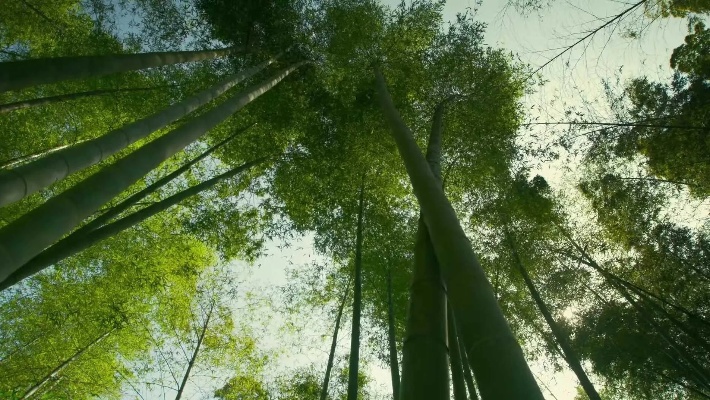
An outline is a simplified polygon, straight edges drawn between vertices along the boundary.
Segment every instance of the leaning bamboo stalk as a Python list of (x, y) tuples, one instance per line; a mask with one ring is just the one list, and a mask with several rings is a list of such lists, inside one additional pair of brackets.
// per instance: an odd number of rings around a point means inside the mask
[(4, 280), (25, 263), (80, 224), (85, 219), (170, 157), (183, 149), (229, 116), (266, 92), (304, 63), (298, 63), (279, 72), (267, 80), (248, 88), (207, 112), (201, 116), (158, 138), (124, 157), (7, 225), (0, 230), (0, 280)]
[(0, 206), (15, 202), (52, 184), (67, 177), (71, 174), (96, 164), (115, 154), (141, 139), (194, 111), (220, 96), (240, 82), (254, 75), (273, 62), (273, 58), (225, 79), (217, 84), (193, 96), (152, 115), (105, 134), (99, 137), (53, 153), (31, 162), (7, 171), (0, 171)]
[(403, 161), (422, 211), (441, 270), (447, 285), (449, 297), (454, 313), (458, 319), (461, 337), (466, 345), (466, 351), (483, 399), (543, 399), (542, 394), (526, 362), (522, 352), (496, 300), (491, 285), (477, 259), (453, 209), (416, 143), (410, 130), (403, 121), (394, 105), (381, 72), (376, 68), (375, 75), (382, 108)]
[(34, 59), (0, 63), (0, 92), (19, 89), (44, 84), (59, 82), (66, 80), (98, 77), (114, 73), (130, 71), (221, 57), (238, 50), (234, 48), (224, 48), (196, 51), (156, 52), (133, 54), (116, 54), (97, 56), (76, 56)]
[(71, 93), (32, 99), (22, 100), (15, 102), (3, 104), (0, 104), (0, 114), (33, 107), (37, 107), (68, 101), (91, 97), (95, 97), (110, 94), (126, 93), (144, 91), (148, 91), (166, 87), (167, 86), (157, 86), (155, 87), (112, 89), (103, 89)]
[(100, 242), (124, 231), (169, 208), (178, 204), (184, 200), (212, 187), (222, 181), (230, 178), (268, 159), (262, 158), (245, 164), (184, 190), (109, 224), (105, 225), (86, 234), (75, 235), (74, 233), (61, 240), (38, 255), (22, 266), (0, 283), (0, 291), (1, 291), (42, 270), (82, 251)]

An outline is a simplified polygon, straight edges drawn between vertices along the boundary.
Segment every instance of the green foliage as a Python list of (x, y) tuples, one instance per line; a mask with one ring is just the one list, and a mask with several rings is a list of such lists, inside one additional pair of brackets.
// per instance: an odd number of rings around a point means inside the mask
[(667, 17), (671, 16), (676, 17), (685, 17), (692, 13), (698, 14), (702, 14), (710, 12), (710, 6), (706, 1), (700, 0), (664, 0), (659, 2), (655, 6), (662, 17)]
[(277, 398), (281, 400), (315, 399), (319, 397), (321, 389), (321, 379), (315, 375), (314, 371), (308, 370), (297, 370), (290, 376), (281, 382), (280, 394)]
[[(684, 390), (672, 383), (686, 382), (693, 387), (698, 387), (698, 382), (688, 366), (672, 347), (665, 341), (629, 306), (613, 302), (601, 304), (597, 309), (589, 311), (582, 316), (582, 322), (574, 337), (575, 346), (582, 355), (589, 358), (593, 365), (595, 371), (609, 381), (609, 387), (615, 396), (629, 396), (642, 399), (661, 398), (697, 398), (692, 391)], [(690, 343), (676, 343), (680, 346), (688, 346)]]
[(248, 0), (231, 1), (227, 0), (197, 0), (196, 4), (197, 8), (209, 25), (213, 37), (231, 45), (245, 47), (251, 51), (266, 52), (277, 52), (282, 51), (295, 43), (299, 35), (302, 23), (300, 10), (302, 1), (288, 0), (252, 1)]
[(610, 102), (620, 119), (628, 121), (631, 125), (605, 129), (592, 138), (592, 148), (588, 153), (590, 158), (605, 162), (615, 157), (631, 160), (640, 155), (645, 159), (648, 173), (669, 184), (687, 187), (691, 194), (699, 198), (707, 198), (710, 188), (710, 184), (707, 180), (708, 156), (710, 152), (707, 141), (710, 88), (708, 84), (708, 65), (707, 56), (710, 36), (702, 23), (698, 23), (691, 34), (686, 37), (686, 43), (674, 49), (670, 64), (676, 71), (669, 83), (653, 82), (644, 77), (631, 80), (627, 85), (623, 94), (619, 96), (610, 96)]
[(251, 375), (241, 375), (230, 378), (229, 382), (215, 392), (215, 397), (220, 400), (261, 400), (268, 399), (268, 391), (264, 386), (263, 381)]
[(710, 56), (707, 55), (710, 53), (710, 32), (701, 21), (694, 25), (694, 31), (685, 38), (685, 43), (674, 50), (670, 62), (671, 67), (676, 69), (680, 72), (690, 75), (693, 78), (707, 79), (710, 75)]
[(584, 195), (592, 201), (592, 207), (599, 211), (596, 216), (612, 240), (623, 244), (628, 248), (635, 247), (641, 243), (645, 234), (650, 231), (654, 220), (658, 218), (663, 195), (649, 186), (645, 180), (625, 180), (615, 175), (607, 174), (601, 180), (592, 182), (585, 182), (580, 185), (580, 189)]
[(212, 259), (204, 247), (189, 238), (167, 240), (159, 235), (154, 236), (153, 251), (143, 252), (140, 258), (122, 251), (129, 243), (136, 243), (136, 233), (121, 235), (105, 243), (101, 249), (95, 248), (65, 262), (62, 269), (58, 269), (30, 281), (22, 289), (2, 295), (3, 304), (1, 317), (3, 344), (1, 352), (3, 361), (0, 365), (4, 379), (0, 381), (4, 393), (20, 395), (44, 376), (103, 333), (109, 332), (108, 337), (74, 360), (43, 388), (70, 398), (90, 398), (97, 394), (113, 398), (119, 398), (121, 381), (116, 378), (116, 371), (126, 371), (127, 378), (131, 376), (129, 363), (142, 357), (150, 350), (145, 325), (153, 323), (160, 325), (184, 324), (190, 308), (185, 296), (195, 292), (197, 275)]
[[(144, 200), (149, 204), (254, 158), (267, 155), (280, 157), (240, 178), (228, 181), (60, 263), (0, 296), (0, 397), (16, 398), (83, 348), (87, 349), (42, 385), (39, 398), (121, 398), (128, 387), (154, 395), (160, 385), (172, 388), (185, 369), (209, 309), (214, 311), (192, 373), (220, 375), (204, 387), (221, 400), (317, 398), (322, 380), (319, 368), (294, 368), (285, 375), (270, 375), (271, 359), (260, 350), (258, 338), (232, 317), (253, 318), (233, 310), (237, 294), (233, 277), (208, 268), (217, 262), (256, 261), (271, 238), (287, 248), (290, 238), (313, 235), (316, 253), (326, 259), (292, 269), (286, 288), (287, 312), (328, 309), (340, 300), (352, 271), (359, 182), (365, 181), (365, 234), (363, 254), (363, 313), (369, 329), (362, 343), (387, 363), (388, 298), (385, 284), (391, 274), (396, 331), (403, 332), (418, 207), (376, 101), (371, 69), (380, 64), (398, 108), (423, 149), (436, 107), (444, 105), (442, 167), (446, 192), (464, 222), (509, 322), (531, 359), (546, 354), (558, 365), (557, 348), (514, 264), (513, 245), (546, 303), (580, 353), (606, 385), (603, 398), (695, 398), (688, 387), (699, 383), (670, 345), (622, 298), (571, 244), (576, 239), (613, 274), (673, 304), (661, 306), (693, 334), (708, 336), (710, 263), (710, 236), (705, 228), (683, 227), (663, 216), (670, 194), (659, 182), (687, 186), (692, 195), (704, 199), (710, 192), (707, 131), (710, 33), (699, 21), (670, 58), (676, 73), (668, 84), (641, 78), (630, 81), (612, 105), (619, 116), (643, 126), (611, 127), (592, 138), (579, 188), (595, 218), (582, 228), (567, 231), (573, 218), (561, 208), (564, 197), (526, 167), (519, 135), (528, 70), (511, 54), (485, 45), (485, 26), (467, 12), (448, 25), (443, 22), (444, 1), (415, 0), (390, 9), (373, 0), (290, 1), (160, 0), (79, 1), (19, 0), (0, 9), (0, 61), (39, 57), (115, 53), (213, 46), (217, 42), (249, 49), (249, 53), (215, 61), (57, 84), (0, 94), (2, 103), (95, 89), (151, 87), (155, 90), (82, 99), (0, 115), (4, 135), (0, 159), (5, 160), (92, 138), (145, 116), (211, 84), (224, 75), (292, 47), (276, 67), (307, 58), (315, 64), (301, 70), (119, 196), (113, 205), (243, 126), (255, 126), (190, 171)], [(0, 211), (3, 226), (116, 159), (112, 158)], [(636, 294), (658, 324), (705, 367), (710, 363), (701, 346), (646, 299)], [(705, 1), (666, 0), (646, 9), (647, 15), (680, 16), (709, 11)], [(625, 178), (614, 165), (643, 158), (648, 178)], [(336, 365), (330, 399), (344, 399), (348, 371)], [(541, 10), (546, 1), (513, 1), (521, 10)], [(370, 380), (360, 371), (361, 398), (371, 398)], [(168, 131), (162, 130), (124, 151), (119, 157)], [(195, 377), (186, 390), (204, 383)], [(109, 336), (94, 345), (90, 343), (105, 332)]]

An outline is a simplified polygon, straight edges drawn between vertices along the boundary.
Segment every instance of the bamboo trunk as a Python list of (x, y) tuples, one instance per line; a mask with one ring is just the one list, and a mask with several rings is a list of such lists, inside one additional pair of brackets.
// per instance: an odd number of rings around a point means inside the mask
[(114, 222), (85, 234), (76, 236), (72, 234), (47, 249), (18, 269), (6, 279), (0, 283), (0, 291), (5, 289), (38, 272), (64, 259), (80, 252), (103, 240), (111, 237), (177, 204), (186, 199), (212, 187), (218, 183), (266, 160), (262, 158), (242, 165), (192, 187), (184, 190)]
[(21, 400), (25, 400), (31, 397), (48, 382), (52, 379), (55, 379), (57, 375), (61, 373), (65, 368), (91, 348), (103, 340), (113, 332), (113, 328), (96, 338), (61, 363), (46, 375), (38, 382), (27, 390), (20, 398)]
[(0, 229), (0, 280), (4, 280), (21, 266), (71, 230), (106, 203), (140, 179), (168, 158), (199, 138), (212, 128), (241, 108), (273, 87), (302, 64), (300, 63), (279, 72), (269, 80), (253, 86), (234, 96), (201, 116), (160, 137), (107, 167), (66, 191)]
[(449, 357), (451, 369), (451, 375), (453, 386), (453, 395), (454, 400), (467, 400), (466, 389), (459, 343), (455, 326), (453, 314), (450, 307), (447, 308), (449, 353)]
[(197, 94), (152, 115), (92, 139), (56, 152), (8, 171), (0, 171), (0, 206), (15, 202), (52, 184), (74, 173), (98, 163), (115, 154), (148, 135), (189, 114), (218, 97), (243, 80), (254, 75), (274, 61), (270, 59), (256, 66), (224, 79), (217, 84)]
[(546, 304), (544, 302), (527, 271), (523, 265), (512, 238), (506, 227), (505, 235), (513, 255), (515, 267), (521, 275), (538, 309), (547, 323), (557, 342), (568, 365), (578, 378), (580, 384), (590, 400), (601, 400), (601, 397), (592, 383), (581, 364), (579, 358), (569, 342), (567, 335), (562, 330), (554, 319)]
[(543, 399), (542, 394), (525, 360), (521, 349), (509, 327), (493, 293), (492, 288), (475, 256), (452, 207), (435, 178), (415, 142), (411, 132), (402, 120), (394, 106), (382, 74), (376, 68), (377, 87), (383, 110), (411, 181), (416, 196), (418, 200), (448, 289), (449, 297), (454, 313), (457, 317), (462, 338), (483, 399)]
[[(420, 214), (415, 242), (413, 275), (410, 290), (410, 299), (407, 318), (406, 333), (403, 352), (402, 399), (413, 400), (448, 400), (449, 396), (448, 352), (447, 335), (447, 310), (446, 288), (441, 276), (439, 264), (423, 219)], [(427, 147), (426, 160), (435, 179), (441, 186), (441, 146), (443, 126), (444, 101), (437, 106), (434, 114)]]
[(320, 400), (327, 400), (328, 389), (330, 376), (332, 370), (337, 342), (338, 335), (342, 316), (350, 285), (350, 281), (348, 281), (343, 296), (337, 315), (331, 345), (330, 351), (320, 395)]
[(562, 233), (580, 254), (587, 265), (591, 267), (604, 277), (607, 282), (634, 308), (645, 322), (652, 327), (657, 334), (676, 352), (679, 357), (689, 365), (687, 373), (695, 379), (698, 384), (710, 390), (710, 371), (698, 363), (691, 354), (674, 340), (667, 331), (656, 322), (644, 307), (635, 300), (623, 285), (617, 282), (600, 266), (596, 262), (567, 232), (561, 229)]
[(15, 90), (38, 85), (74, 79), (82, 79), (102, 76), (114, 73), (130, 71), (221, 57), (223, 57), (238, 50), (232, 48), (196, 51), (157, 52), (134, 54), (117, 54), (98, 56), (77, 56), (35, 59), (0, 63), (0, 92)]
[(24, 100), (11, 103), (0, 104), (0, 114), (27, 108), (36, 107), (67, 101), (90, 97), (100, 96), (108, 94), (124, 93), (131, 92), (156, 90), (160, 87), (148, 87), (144, 88), (105, 89), (104, 89), (72, 93), (47, 97)]
[[(466, 383), (469, 396), (469, 400), (478, 400), (478, 397), (471, 370), (467, 355), (463, 343), (460, 339), (458, 342), (459, 346), (459, 354), (460, 352), (463, 367), (464, 377)], [(458, 338), (459, 336), (455, 316), (452, 311), (450, 315), (451, 319), (452, 319), (454, 328), (456, 328), (456, 334)]]
[(393, 400), (399, 400), (400, 396), (400, 382), (399, 363), (397, 354), (395, 322), (392, 287), (391, 269), (388, 267), (387, 285), (388, 307), (388, 333), (389, 355)]
[(449, 398), (449, 382), (447, 346), (446, 309), (446, 291), (440, 275), (437, 260), (431, 244), (426, 226), (420, 216), (414, 251), (414, 268), (410, 291), (410, 297), (403, 349), (402, 368), (401, 400), (422, 399), (441, 400)]
[(214, 307), (214, 302), (212, 302), (209, 309), (206, 319), (204, 323), (193, 353), (188, 363), (188, 366), (182, 380), (180, 384), (176, 395), (175, 400), (180, 400), (184, 391), (186, 385), (189, 378), (190, 373), (196, 361), (198, 353), (207, 331)]
[(9, 159), (4, 161), (0, 164), (0, 168), (4, 169), (9, 168), (21, 163), (30, 161), (64, 149), (77, 144), (85, 141), (79, 141), (79, 142), (71, 144), (57, 146), (52, 148), (44, 149), (37, 152)]
[(245, 128), (241, 129), (214, 145), (198, 156), (183, 165), (174, 171), (156, 181), (142, 190), (129, 197), (115, 206), (107, 210), (96, 218), (72, 233), (71, 236), (87, 234), (111, 221), (112, 219), (136, 204), (146, 197), (155, 192), (202, 160), (209, 156), (215, 151), (222, 147), (237, 136), (245, 132), (255, 124), (253, 124)]
[(364, 203), (364, 194), (365, 178), (363, 174), (359, 196), (359, 207), (357, 223), (355, 258), (354, 263), (355, 270), (354, 287), (353, 310), (351, 339), (348, 382), (347, 400), (357, 400), (358, 394), (358, 384), (359, 364), (361, 312), (362, 294), (362, 257), (363, 235)]

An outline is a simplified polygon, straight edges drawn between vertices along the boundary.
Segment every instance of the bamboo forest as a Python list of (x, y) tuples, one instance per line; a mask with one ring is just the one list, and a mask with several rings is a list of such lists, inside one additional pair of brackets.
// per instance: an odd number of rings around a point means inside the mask
[(0, 399), (369, 400), (609, 400), (710, 400), (710, 0), (117, 0), (0, 0)]

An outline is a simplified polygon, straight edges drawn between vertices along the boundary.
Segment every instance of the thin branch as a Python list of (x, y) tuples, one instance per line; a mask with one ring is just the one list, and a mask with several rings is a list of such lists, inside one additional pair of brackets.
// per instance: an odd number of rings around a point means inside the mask
[(605, 28), (624, 17), (627, 14), (631, 12), (646, 2), (646, 0), (641, 0), (635, 4), (620, 13), (599, 27), (595, 29), (561, 52), (559, 53), (539, 67), (529, 75), (526, 79), (527, 80), (532, 77), (545, 67), (569, 51), (576, 46)]
[(584, 122), (564, 121), (562, 122), (537, 122), (521, 124), (521, 126), (526, 126), (543, 125), (547, 126), (556, 125), (576, 125), (587, 126), (591, 125), (596, 126), (629, 127), (643, 127), (652, 128), (675, 129), (704, 130), (710, 130), (710, 127), (689, 126), (679, 125), (662, 125), (648, 124), (633, 122)]

